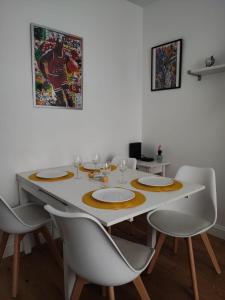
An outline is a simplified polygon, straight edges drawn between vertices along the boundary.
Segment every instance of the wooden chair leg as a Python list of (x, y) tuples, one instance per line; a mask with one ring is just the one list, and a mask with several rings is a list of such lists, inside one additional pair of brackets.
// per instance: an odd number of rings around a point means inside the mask
[(4, 255), (4, 253), (7, 243), (9, 235), (8, 233), (2, 232), (0, 247), (0, 263), (1, 263), (3, 255)]
[(152, 273), (153, 270), (159, 255), (162, 247), (165, 241), (166, 235), (162, 233), (161, 233), (157, 242), (154, 256), (153, 257), (153, 258), (150, 263), (147, 271), (148, 274)]
[(12, 297), (14, 298), (17, 296), (18, 290), (19, 269), (20, 261), (20, 244), (24, 236), (25, 235), (20, 234), (16, 234), (14, 238), (14, 249), (13, 266), (12, 284)]
[(150, 298), (146, 289), (140, 276), (138, 276), (133, 282), (142, 300), (150, 300)]
[(192, 244), (192, 240), (191, 237), (187, 237), (189, 238), (186, 238), (188, 251), (189, 255), (189, 261), (191, 273), (192, 279), (193, 288), (194, 292), (194, 296), (195, 300), (199, 300), (199, 296), (197, 280), (195, 264), (193, 250)]
[(174, 240), (174, 254), (177, 254), (178, 253), (179, 239), (180, 238), (175, 237)]
[(203, 242), (210, 257), (212, 262), (215, 269), (218, 274), (221, 274), (221, 269), (218, 263), (217, 259), (210, 242), (208, 237), (207, 234), (208, 233), (205, 233), (201, 234), (201, 237)]
[(60, 255), (56, 245), (48, 230), (46, 226), (44, 226), (39, 229), (39, 233), (40, 231), (47, 242), (49, 246), (53, 256), (55, 257), (56, 261), (59, 266), (59, 267), (63, 269), (63, 261)]
[(77, 275), (76, 281), (75, 281), (73, 289), (70, 300), (79, 300), (80, 296), (84, 286), (87, 282), (86, 280), (78, 276)]
[(115, 298), (114, 287), (108, 287), (109, 299), (110, 300), (115, 300)]

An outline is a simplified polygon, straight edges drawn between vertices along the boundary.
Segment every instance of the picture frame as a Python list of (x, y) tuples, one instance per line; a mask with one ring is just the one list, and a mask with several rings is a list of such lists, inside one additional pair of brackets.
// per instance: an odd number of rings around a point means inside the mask
[(33, 101), (35, 107), (62, 108), (79, 110), (83, 110), (83, 39), (78, 36), (37, 24), (31, 23), (31, 38), (32, 60)]
[(151, 91), (159, 91), (163, 90), (176, 89), (181, 87), (181, 80), (182, 58), (182, 47), (183, 39), (178, 39), (165, 43), (161, 44), (151, 48)]

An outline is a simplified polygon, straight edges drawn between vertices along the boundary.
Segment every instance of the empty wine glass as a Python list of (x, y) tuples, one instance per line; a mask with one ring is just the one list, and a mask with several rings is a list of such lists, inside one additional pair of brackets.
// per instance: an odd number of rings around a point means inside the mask
[(79, 179), (80, 178), (79, 175), (79, 169), (82, 162), (81, 156), (77, 154), (76, 154), (74, 158), (74, 165), (76, 169), (76, 173), (77, 173), (75, 178)]
[(111, 170), (110, 168), (110, 164), (107, 160), (106, 162), (100, 165), (100, 176), (102, 176), (101, 181), (102, 179), (102, 187), (104, 188), (109, 187), (109, 178), (108, 176)]
[(100, 155), (98, 154), (94, 154), (92, 161), (95, 167), (96, 170), (97, 168), (97, 166), (100, 161)]
[(127, 164), (125, 159), (121, 160), (121, 161), (119, 165), (119, 170), (121, 173), (121, 179), (120, 183), (125, 184), (126, 182), (124, 176), (124, 174), (127, 169)]
[(103, 165), (101, 169), (102, 174), (104, 175), (108, 175), (110, 172), (110, 162), (106, 161)]

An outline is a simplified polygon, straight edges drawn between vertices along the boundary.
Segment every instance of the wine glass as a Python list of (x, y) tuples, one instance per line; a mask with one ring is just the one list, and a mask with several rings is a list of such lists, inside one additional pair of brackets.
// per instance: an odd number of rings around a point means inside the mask
[(110, 168), (110, 162), (106, 161), (103, 165), (101, 169), (102, 174), (104, 175), (108, 175), (109, 174), (111, 169)]
[(121, 161), (119, 165), (119, 170), (121, 173), (121, 179), (120, 183), (125, 184), (126, 182), (124, 176), (124, 174), (127, 169), (127, 164), (125, 159), (121, 160)]
[(97, 165), (100, 161), (100, 155), (96, 153), (97, 154), (94, 154), (92, 161), (95, 167), (95, 169), (97, 169)]
[(101, 164), (100, 169), (100, 174), (102, 177), (102, 182), (103, 180), (102, 187), (105, 188), (109, 186), (109, 178), (108, 176), (111, 170), (110, 168), (110, 164), (107, 160), (105, 163)]
[(77, 154), (76, 154), (74, 158), (74, 165), (76, 169), (77, 172), (75, 173), (77, 173), (75, 178), (79, 179), (80, 178), (79, 175), (79, 169), (80, 165), (82, 162), (81, 156)]

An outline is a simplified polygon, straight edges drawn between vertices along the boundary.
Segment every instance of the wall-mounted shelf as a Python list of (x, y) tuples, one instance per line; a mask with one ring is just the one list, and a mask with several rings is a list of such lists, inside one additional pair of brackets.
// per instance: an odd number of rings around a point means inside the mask
[(190, 75), (198, 77), (199, 82), (202, 78), (202, 76), (218, 73), (223, 72), (225, 72), (225, 64), (221, 64), (223, 65), (217, 65), (209, 67), (205, 67), (200, 69), (195, 69), (189, 70), (186, 72)]

